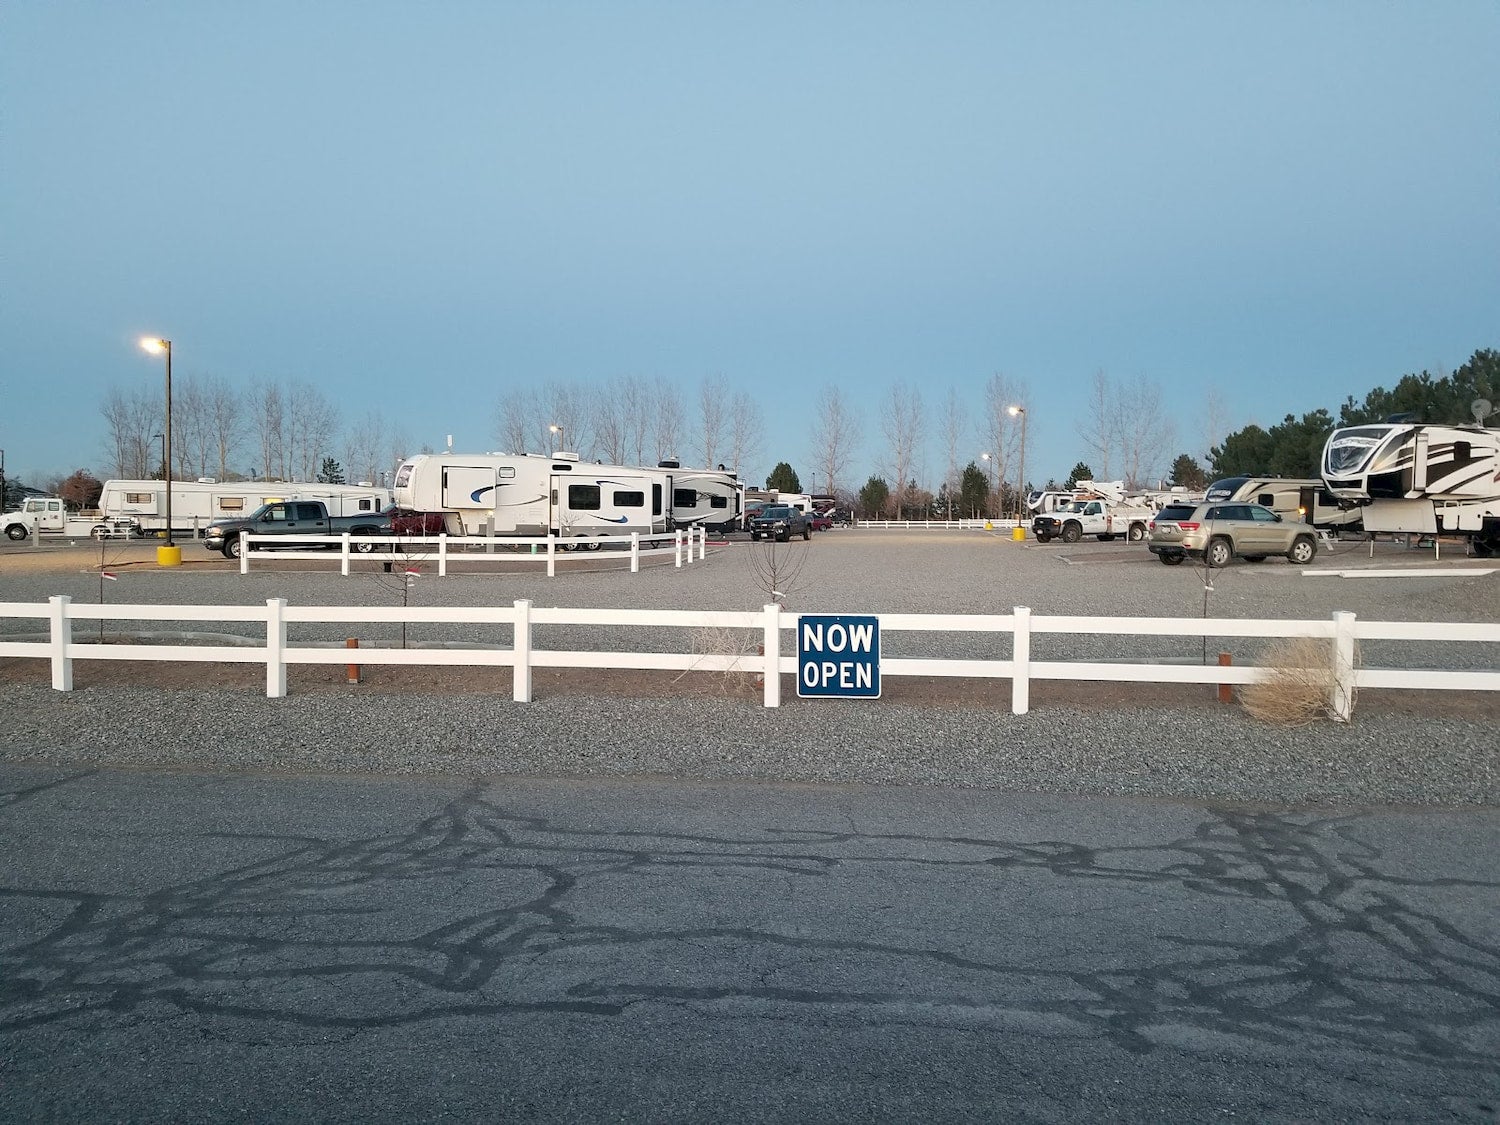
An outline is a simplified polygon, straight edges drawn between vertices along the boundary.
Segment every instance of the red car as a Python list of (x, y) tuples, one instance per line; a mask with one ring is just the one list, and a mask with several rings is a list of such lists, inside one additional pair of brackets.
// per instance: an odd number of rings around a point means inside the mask
[(807, 517), (810, 528), (815, 531), (825, 531), (831, 529), (832, 525), (832, 520), (831, 516), (825, 513), (811, 512)]
[(418, 512), (413, 510), (390, 506), (381, 513), (382, 518), (390, 519), (392, 527), (392, 534), (418, 536), (442, 534), (445, 530), (445, 521), (442, 513), (434, 512)]

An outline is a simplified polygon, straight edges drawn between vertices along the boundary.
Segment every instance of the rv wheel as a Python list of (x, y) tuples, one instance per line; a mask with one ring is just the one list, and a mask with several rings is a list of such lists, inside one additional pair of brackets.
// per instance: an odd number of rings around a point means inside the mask
[(605, 545), (601, 539), (591, 540), (585, 544), (585, 549), (589, 551), (600, 551)]

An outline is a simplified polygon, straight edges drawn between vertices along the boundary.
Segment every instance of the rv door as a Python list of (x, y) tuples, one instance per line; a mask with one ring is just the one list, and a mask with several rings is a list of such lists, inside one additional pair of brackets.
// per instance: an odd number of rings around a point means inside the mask
[(497, 482), (495, 468), (491, 466), (450, 466), (442, 467), (442, 507), (449, 510), (480, 509), (491, 509), (495, 506)]

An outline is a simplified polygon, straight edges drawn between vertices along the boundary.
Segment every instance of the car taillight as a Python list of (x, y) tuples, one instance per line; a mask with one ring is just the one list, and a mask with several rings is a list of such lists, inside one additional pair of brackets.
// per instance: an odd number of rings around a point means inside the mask
[(1199, 529), (1200, 525), (1198, 522), (1179, 522), (1178, 525), (1179, 529), (1183, 531), (1195, 531)]

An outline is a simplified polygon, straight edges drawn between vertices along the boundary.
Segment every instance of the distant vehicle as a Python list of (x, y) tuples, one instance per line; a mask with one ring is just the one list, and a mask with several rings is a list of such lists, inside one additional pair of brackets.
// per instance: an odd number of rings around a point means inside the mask
[(1224, 567), (1236, 556), (1259, 563), (1272, 555), (1280, 555), (1297, 565), (1305, 565), (1315, 557), (1317, 548), (1314, 528), (1307, 524), (1289, 520), (1259, 504), (1204, 502), (1196, 505), (1178, 504), (1165, 506), (1152, 521), (1149, 548), (1165, 565), (1179, 565), (1188, 557), (1202, 558), (1210, 567)]
[[(222, 552), (228, 559), (240, 558), (242, 547), (241, 531), (255, 536), (266, 535), (303, 536), (349, 533), (360, 536), (391, 535), (392, 521), (380, 513), (371, 512), (348, 516), (331, 516), (324, 501), (279, 501), (264, 505), (246, 518), (213, 521), (204, 532), (206, 549)], [(378, 544), (366, 541), (354, 544), (352, 549), (364, 554), (378, 550)], [(251, 544), (251, 549), (265, 549), (265, 544)]]
[(1356, 507), (1340, 505), (1336, 496), (1329, 492), (1321, 479), (1235, 476), (1210, 483), (1202, 499), (1209, 503), (1248, 502), (1270, 509), (1290, 521), (1301, 522), (1320, 528), (1358, 527), (1362, 515)]
[(807, 516), (811, 530), (816, 531), (823, 531), (830, 530), (833, 526), (833, 520), (830, 514), (819, 512), (813, 512)]
[(430, 512), (420, 512), (392, 505), (383, 510), (380, 514), (381, 518), (390, 521), (392, 534), (399, 536), (431, 536), (446, 532), (445, 519), (442, 513)]
[(796, 535), (805, 540), (810, 539), (811, 529), (807, 516), (797, 508), (785, 505), (764, 505), (752, 519), (750, 525), (750, 534), (752, 541), (764, 538), (786, 542)]
[(1085, 535), (1093, 535), (1102, 541), (1111, 541), (1120, 535), (1132, 542), (1138, 542), (1146, 538), (1152, 513), (1148, 508), (1116, 505), (1107, 500), (1097, 499), (1068, 501), (1050, 513), (1034, 516), (1031, 528), (1038, 541), (1045, 543), (1056, 537), (1067, 543), (1076, 543)]
[(116, 538), (127, 538), (139, 533), (139, 527), (133, 520), (112, 518), (69, 512), (61, 497), (33, 496), (25, 499), (19, 509), (0, 515), (0, 525), (9, 539), (19, 541), (33, 534), (41, 535), (54, 534), (67, 537)]

